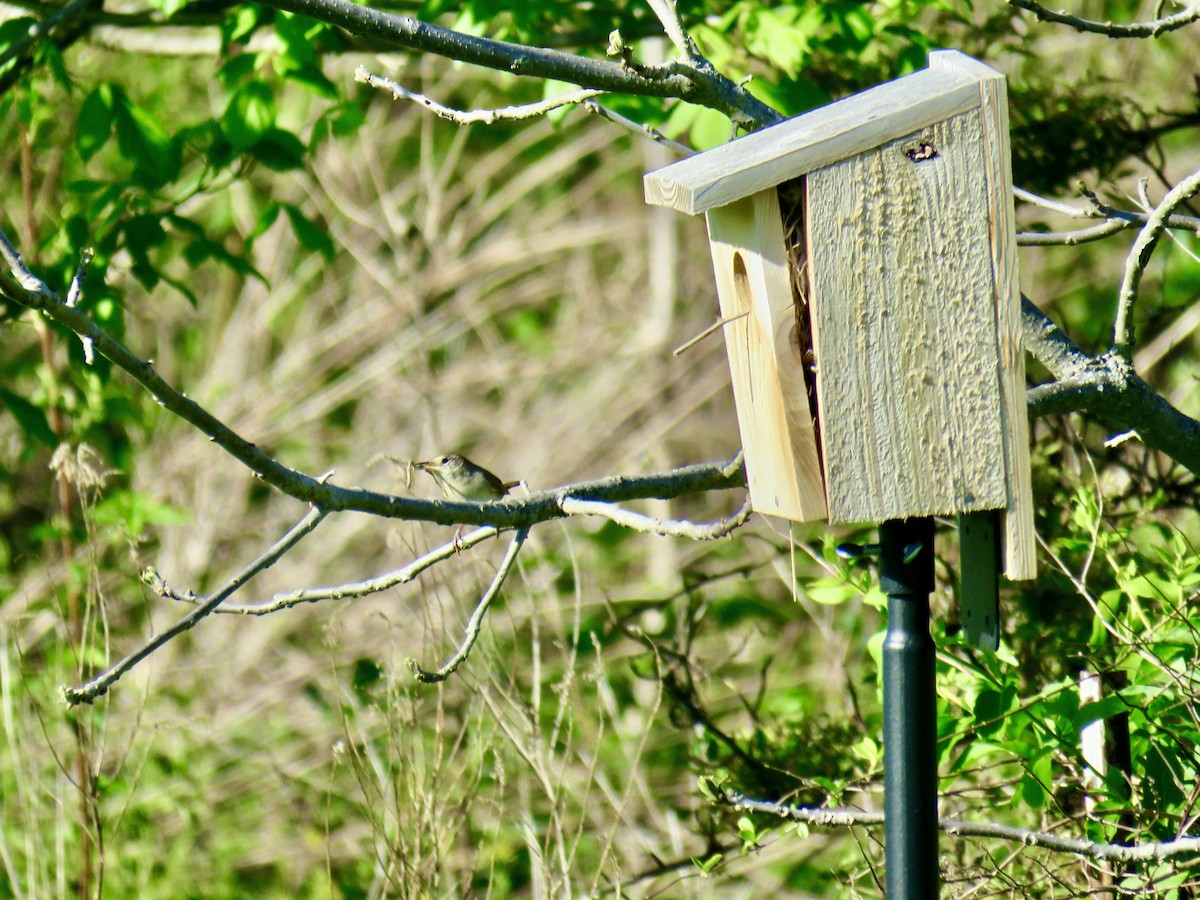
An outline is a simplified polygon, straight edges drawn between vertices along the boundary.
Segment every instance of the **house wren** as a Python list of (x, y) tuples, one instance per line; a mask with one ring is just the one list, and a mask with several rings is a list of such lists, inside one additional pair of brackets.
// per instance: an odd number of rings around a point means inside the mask
[(449, 453), (424, 461), (414, 463), (414, 467), (434, 475), (446, 499), (485, 502), (500, 500), (520, 481), (504, 482), (493, 473), (456, 453)]

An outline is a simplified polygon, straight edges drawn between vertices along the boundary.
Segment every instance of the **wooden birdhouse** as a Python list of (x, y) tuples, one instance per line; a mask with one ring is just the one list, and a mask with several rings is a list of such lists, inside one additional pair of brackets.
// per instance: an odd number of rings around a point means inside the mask
[(670, 165), (644, 177), (647, 202), (706, 216), (752, 503), (756, 510), (798, 521), (852, 523), (1000, 510), (1004, 573), (1015, 580), (1034, 577), (1035, 555), (1005, 80), (1000, 73), (956, 51), (931, 52), (928, 68)]

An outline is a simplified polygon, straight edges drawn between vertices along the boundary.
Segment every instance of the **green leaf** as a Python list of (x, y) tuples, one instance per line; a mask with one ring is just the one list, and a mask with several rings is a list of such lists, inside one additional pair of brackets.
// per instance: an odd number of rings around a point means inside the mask
[(346, 102), (333, 107), (322, 113), (315, 124), (310, 135), (308, 146), (310, 153), (325, 140), (331, 137), (343, 138), (356, 132), (365, 121), (365, 112), (362, 106), (356, 103)]
[(727, 780), (728, 776), (724, 774), (716, 777), (710, 776), (700, 776), (697, 781), (699, 789), (711, 802), (720, 803), (725, 801), (725, 793), (722, 786)]
[[(32, 28), (36, 27), (39, 23), (36, 18), (29, 16), (17, 16), (0, 23), (0, 54), (14, 44), (26, 38)], [(14, 58), (7, 67), (0, 68), (0, 72), (7, 70), (15, 60)]]
[(1128, 712), (1129, 707), (1121, 697), (1114, 695), (1110, 695), (1098, 701), (1088, 703), (1079, 708), (1073, 715), (1072, 720), (1077, 727), (1081, 728), (1093, 722)]
[(101, 85), (88, 94), (82, 102), (77, 120), (76, 147), (81, 158), (86, 162), (108, 141), (112, 133), (113, 125), (111, 89), (106, 85)]
[(804, 594), (815, 602), (825, 605), (839, 605), (852, 599), (859, 594), (858, 588), (837, 578), (822, 578), (815, 580), (804, 586)]
[(167, 235), (158, 216), (153, 214), (144, 214), (131, 217), (122, 226), (125, 238), (125, 247), (134, 261), (130, 271), (148, 291), (156, 287), (161, 277), (157, 264), (150, 257), (150, 249), (161, 246), (166, 240)]
[(317, 50), (323, 39), (337, 34), (327, 25), (309, 18), (288, 13), (277, 13), (275, 17), (275, 34), (280, 50), (271, 56), (271, 64), (277, 74), (306, 88), (328, 99), (335, 100), (339, 97), (336, 85), (326, 77), (321, 69)]
[(9, 411), (25, 435), (49, 447), (56, 447), (60, 442), (57, 436), (50, 427), (43, 411), (24, 398), (4, 388), (0, 388), (0, 401)]
[(711, 856), (703, 860), (692, 856), (691, 861), (697, 866), (700, 876), (706, 878), (721, 864), (724, 855), (720, 853), (716, 853)]
[(282, 58), (277, 58), (276, 67), (279, 74), (291, 81), (304, 87), (321, 97), (332, 100), (337, 100), (339, 96), (336, 84), (325, 75), (316, 62), (309, 61), (287, 66), (282, 65)]
[(222, 25), (223, 39), (222, 55), (228, 55), (230, 44), (244, 42), (263, 21), (269, 21), (272, 15), (271, 11), (252, 5), (237, 6), (232, 15), (228, 17)]
[(699, 112), (690, 130), (690, 142), (696, 149), (701, 151), (713, 148), (728, 142), (734, 135), (734, 130), (732, 122), (726, 115), (715, 110), (704, 108)]
[(68, 95), (72, 94), (74, 86), (58, 47), (53, 41), (45, 40), (40, 43), (37, 54), (40, 61), (48, 66), (55, 80)]
[(1017, 693), (1015, 685), (1007, 684), (1000, 689), (986, 688), (980, 691), (973, 706), (973, 711), (977, 733), (991, 735), (999, 729), (1006, 714), (1014, 708), (1017, 702)]
[(148, 0), (148, 5), (152, 8), (159, 10), (168, 18), (187, 5), (188, 0)]
[(814, 37), (824, 23), (825, 14), (821, 6), (813, 4), (800, 11), (794, 7), (764, 8), (753, 9), (743, 22), (743, 34), (747, 51), (769, 62), (792, 78), (798, 77), (810, 55), (810, 38)]
[(218, 243), (206, 238), (191, 241), (184, 250), (185, 258), (191, 266), (195, 267), (206, 261), (213, 261), (225, 266), (234, 272), (245, 277), (252, 277), (267, 286), (266, 278), (247, 260), (230, 252)]
[(1041, 783), (1027, 773), (1021, 780), (1019, 797), (1030, 809), (1041, 809), (1046, 805), (1048, 798), (1047, 792)]
[(262, 164), (275, 171), (286, 171), (302, 168), (304, 164), (305, 146), (296, 135), (278, 128), (270, 128), (255, 144), (251, 150), (251, 155)]
[(319, 253), (327, 259), (333, 259), (335, 246), (326, 231), (302, 213), (298, 208), (291, 204), (284, 204), (283, 208), (302, 247)]
[(759, 844), (759, 836), (753, 821), (747, 816), (738, 817), (737, 824), (738, 834), (743, 843), (743, 850), (749, 850), (753, 849)]
[(1044, 749), (1027, 763), (1028, 769), (1021, 781), (1020, 795), (1022, 800), (1032, 809), (1039, 809), (1045, 806), (1049, 799), (1048, 787), (1052, 782), (1053, 769), (1052, 762), (1052, 753), (1051, 749)]
[(221, 130), (237, 152), (243, 152), (256, 144), (275, 124), (275, 104), (270, 86), (261, 80), (252, 81), (238, 89), (231, 98), (220, 120)]
[(158, 187), (177, 177), (180, 165), (180, 154), (155, 118), (132, 102), (122, 89), (114, 88), (112, 110), (120, 149), (123, 156), (133, 162), (135, 175), (147, 187)]
[(754, 78), (746, 87), (748, 92), (757, 99), (788, 116), (794, 116), (826, 104), (831, 100), (828, 93), (813, 81), (805, 77), (798, 77), (794, 79), (785, 79), (773, 84), (764, 78)]
[(1174, 598), (1178, 592), (1178, 588), (1171, 580), (1156, 572), (1150, 572), (1146, 574), (1119, 581), (1122, 590), (1132, 597), (1147, 599)]
[(258, 220), (253, 228), (246, 238), (246, 242), (248, 246), (260, 237), (275, 223), (282, 208), (280, 203), (271, 202), (267, 205), (260, 215)]

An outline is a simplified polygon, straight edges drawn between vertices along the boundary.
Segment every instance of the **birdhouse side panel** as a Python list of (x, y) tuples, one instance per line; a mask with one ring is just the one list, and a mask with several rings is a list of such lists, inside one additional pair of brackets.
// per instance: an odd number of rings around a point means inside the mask
[[(1023, 339), (1021, 317), (1015, 218), (1013, 199), (1006, 80), (997, 72), (979, 80), (987, 164), (986, 183), (994, 231), (991, 243), (996, 284), (998, 339), (1001, 356), (1001, 387), (1004, 404), (1009, 502), (1004, 519), (1004, 574), (1011, 580), (1027, 580), (1036, 577), (1036, 534), (1034, 521)], [(990, 69), (962, 54), (942, 51), (931, 54), (930, 67), (988, 75)]]
[(711, 251), (715, 271), (736, 408), (753, 509), (801, 522), (822, 519), (826, 515), (825, 492), (798, 348), (793, 339), (795, 320), (777, 191), (770, 189), (707, 213)]
[(808, 248), (818, 391), (830, 522), (859, 522), (1007, 507), (1007, 495), (990, 225), (980, 112), (975, 109), (925, 128), (909, 136), (810, 173), (808, 177)]

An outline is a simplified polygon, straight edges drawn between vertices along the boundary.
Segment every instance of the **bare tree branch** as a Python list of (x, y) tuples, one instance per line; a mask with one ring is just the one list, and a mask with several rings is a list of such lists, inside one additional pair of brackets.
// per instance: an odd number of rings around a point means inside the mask
[(23, 266), (15, 250), (0, 230), (0, 251), (27, 293), (11, 300), (28, 308), (39, 310), (81, 337), (92, 340), (96, 350), (140, 383), (165, 409), (197, 428), (215, 443), (273, 487), (287, 495), (330, 512), (352, 510), (390, 518), (427, 521), (445, 525), (461, 523), (509, 528), (529, 526), (565, 515), (557, 503), (564, 492), (581, 499), (617, 501), (655, 497), (664, 499), (715, 489), (744, 487), (744, 472), (740, 456), (731, 462), (693, 465), (667, 472), (635, 476), (615, 476), (489, 503), (422, 500), (353, 488), (344, 488), (287, 467), (240, 436), (196, 402), (176, 390), (157, 374), (150, 362), (141, 359), (77, 309), (68, 306)]
[[(331, 587), (307, 588), (276, 594), (269, 602), (241, 605), (222, 605), (213, 612), (218, 615), (264, 616), (300, 605), (328, 600), (352, 600), (378, 593), (412, 581), (420, 574), (440, 562), (456, 557), (462, 552), (499, 534), (499, 529), (485, 526), (455, 541), (451, 541), (415, 559), (404, 567), (370, 579)], [(171, 587), (156, 570), (148, 567), (142, 578), (158, 596), (186, 603), (197, 604), (200, 600), (192, 591), (180, 591)]]
[(1114, 218), (1097, 225), (1086, 228), (1063, 232), (1022, 232), (1017, 234), (1017, 246), (1048, 246), (1052, 245), (1071, 246), (1102, 239), (1133, 227), (1136, 223), (1127, 220)]
[(552, 79), (602, 91), (661, 97), (674, 97), (724, 112), (741, 128), (752, 130), (781, 121), (783, 116), (699, 60), (675, 61), (659, 67), (633, 67), (623, 62), (587, 57), (551, 49), (534, 47), (465, 34), (408, 17), (354, 4), (346, 0), (264, 0), (264, 5), (310, 17), (345, 29), (355, 35), (379, 39), (396, 47), (427, 52), (464, 62), (521, 75)]
[(415, 659), (407, 659), (407, 665), (419, 682), (428, 684), (444, 681), (467, 659), (477, 640), (481, 629), (483, 620), (491, 604), (496, 598), (516, 559), (518, 554), (528, 535), (528, 529), (518, 529), (490, 585), (469, 619), (464, 640), (455, 653), (443, 666), (433, 672), (422, 669)]
[(438, 116), (461, 125), (477, 123), (490, 124), (502, 120), (518, 120), (538, 117), (565, 106), (581, 104), (605, 92), (597, 90), (583, 89), (534, 103), (492, 109), (460, 110), (447, 107), (422, 94), (408, 90), (391, 79), (370, 73), (364, 66), (358, 66), (355, 71), (355, 80), (392, 94), (393, 99), (405, 99), (423, 106)]
[(270, 548), (230, 580), (189, 614), (105, 671), (100, 675), (80, 687), (73, 688), (64, 685), (59, 689), (63, 700), (70, 706), (92, 702), (103, 694), (125, 674), (141, 661), (173, 639), (193, 627), (257, 574), (271, 566), (322, 522), (329, 511), (314, 507), (291, 529)]
[(713, 540), (726, 536), (745, 523), (752, 512), (748, 499), (733, 516), (710, 523), (697, 523), (686, 521), (657, 519), (653, 517), (622, 508), (614, 504), (580, 499), (570, 496), (563, 496), (560, 502), (561, 509), (569, 515), (591, 515), (603, 517), (623, 527), (642, 532), (666, 536), (683, 537), (698, 541)]
[(1200, 5), (1192, 0), (1184, 5), (1184, 9), (1171, 15), (1148, 21), (1125, 24), (1086, 19), (1060, 12), (1051, 11), (1033, 0), (1009, 0), (1009, 5), (1031, 11), (1039, 20), (1067, 25), (1079, 31), (1101, 34), (1113, 38), (1149, 38), (1184, 27), (1200, 18)]
[[(1200, 857), (1200, 837), (1186, 837), (1171, 841), (1148, 843), (1132, 846), (1104, 843), (1069, 837), (996, 823), (976, 823), (954, 818), (940, 817), (938, 824), (942, 830), (951, 835), (1002, 839), (1100, 860), (1130, 862), (1157, 862), (1176, 857)], [(710, 793), (719, 803), (739, 811), (763, 813), (790, 820), (825, 826), (859, 826), (874, 827), (884, 824), (885, 818), (883, 813), (844, 809), (807, 808), (749, 798), (737, 792), (724, 789), (710, 783)]]
[[(1019, 200), (1071, 218), (1104, 220), (1099, 224), (1075, 231), (1057, 232), (1022, 232), (1017, 235), (1018, 245), (1025, 246), (1064, 245), (1069, 246), (1100, 239), (1130, 228), (1145, 225), (1151, 213), (1120, 209), (1101, 202), (1091, 191), (1080, 185), (1080, 189), (1088, 199), (1089, 203), (1080, 206), (1044, 197), (1018, 187), (1013, 188), (1014, 196)], [(1166, 217), (1167, 227), (1200, 234), (1200, 217), (1172, 213)]]
[(1174, 210), (1200, 190), (1200, 170), (1173, 187), (1148, 217), (1128, 255), (1124, 274), (1119, 292), (1113, 344), (1114, 351), (1126, 359), (1131, 358), (1134, 336), (1134, 329), (1131, 316), (1141, 278), (1159, 240), (1167, 228), (1169, 219)]

